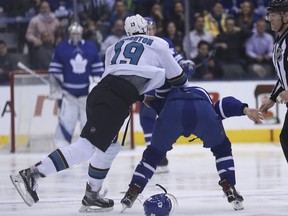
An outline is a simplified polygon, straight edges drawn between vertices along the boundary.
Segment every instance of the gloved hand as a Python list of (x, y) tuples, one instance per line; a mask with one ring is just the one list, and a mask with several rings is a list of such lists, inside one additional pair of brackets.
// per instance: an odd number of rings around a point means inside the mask
[(181, 60), (179, 63), (182, 68), (184, 73), (188, 76), (192, 76), (195, 72), (194, 66), (195, 68), (195, 63), (191, 60)]

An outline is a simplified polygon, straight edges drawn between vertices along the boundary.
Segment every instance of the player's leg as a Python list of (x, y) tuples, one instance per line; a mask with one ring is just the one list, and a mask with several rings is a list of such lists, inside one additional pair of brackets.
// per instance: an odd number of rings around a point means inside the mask
[(204, 142), (204, 147), (211, 148), (212, 153), (215, 157), (216, 166), (220, 179), (219, 184), (222, 188), (227, 198), (228, 202), (232, 204), (235, 210), (243, 209), (242, 200), (243, 202), (243, 197), (239, 195), (235, 188), (236, 181), (235, 178), (235, 174), (234, 161), (232, 153), (231, 144), (225, 133), (222, 122), (220, 118), (215, 112), (212, 106), (208, 103), (204, 101), (203, 102), (199, 101), (195, 107), (197, 111), (197, 124), (194, 133), (197, 136)]
[(144, 135), (144, 137), (146, 145), (147, 146), (151, 144), (152, 134), (156, 119), (157, 115), (155, 111), (151, 108), (148, 108), (144, 103), (140, 103), (139, 114), (140, 125), (141, 125)]
[(115, 143), (112, 143), (105, 153), (100, 150), (96, 148), (96, 149), (90, 161), (88, 173), (89, 179), (86, 186), (86, 190), (85, 195), (82, 201), (83, 206), (80, 208), (80, 212), (103, 211), (107, 211), (112, 210), (114, 205), (114, 201), (110, 199), (105, 198), (107, 191), (105, 189), (104, 194), (100, 194), (101, 189), (104, 181), (108, 173), (112, 163), (114, 159), (120, 150), (120, 144), (117, 140)]
[(79, 164), (86, 161), (90, 159), (94, 152), (96, 148), (87, 140), (80, 137), (76, 142), (68, 146), (63, 147), (54, 151), (41, 161), (34, 165), (26, 169), (19, 171), (19, 174), (14, 175), (10, 175), (11, 180), (14, 185), (21, 196), (27, 205), (31, 206), (35, 203), (39, 201), (39, 199), (36, 191), (38, 179), (63, 170), (68, 168), (76, 164)]
[[(156, 119), (157, 115), (156, 111), (154, 109), (150, 108), (147, 107), (144, 103), (140, 103), (140, 107), (139, 114), (140, 124), (142, 128), (146, 145), (147, 146), (151, 144), (152, 134)], [(168, 160), (166, 156), (165, 156), (159, 165), (158, 165), (155, 173), (166, 173), (169, 171), (168, 168)]]
[(220, 178), (219, 185), (221, 186), (224, 193), (227, 198), (228, 202), (232, 204), (233, 208), (236, 210), (242, 210), (243, 208), (243, 198), (238, 192), (235, 187), (236, 183), (235, 172), (234, 162), (232, 153), (231, 144), (228, 138), (226, 138), (222, 143), (211, 148), (212, 153), (215, 157), (216, 167)]
[(152, 140), (151, 145), (148, 146), (143, 153), (142, 158), (140, 162), (137, 166), (134, 173), (131, 181), (129, 185), (129, 188), (121, 202), (123, 205), (123, 211), (127, 208), (131, 208), (138, 195), (143, 191), (146, 186), (148, 182), (152, 177), (155, 172), (156, 168), (160, 163), (165, 156), (167, 151), (171, 150), (173, 144), (181, 135), (183, 130), (182, 125), (182, 111), (183, 101), (176, 102), (176, 100), (165, 103), (165, 107), (156, 121), (155, 127), (153, 131)]
[(287, 111), (285, 118), (285, 119), (280, 135), (280, 141), (282, 148), (283, 152), (287, 162), (288, 162), (288, 113)]
[(71, 143), (72, 138), (75, 127), (78, 120), (78, 115), (77, 117), (78, 109), (78, 104), (69, 100), (69, 97), (65, 97), (65, 95), (64, 95), (61, 101), (60, 109), (60, 113), (58, 119), (58, 123), (55, 134), (54, 141), (54, 145), (58, 148), (68, 145)]

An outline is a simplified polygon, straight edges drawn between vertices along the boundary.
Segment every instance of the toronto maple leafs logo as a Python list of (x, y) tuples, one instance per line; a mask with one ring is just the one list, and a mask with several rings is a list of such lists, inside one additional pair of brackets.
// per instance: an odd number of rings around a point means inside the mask
[(70, 63), (72, 67), (72, 72), (77, 73), (75, 74), (80, 74), (85, 73), (85, 71), (88, 60), (83, 58), (79, 53), (78, 53), (75, 58), (70, 60)]

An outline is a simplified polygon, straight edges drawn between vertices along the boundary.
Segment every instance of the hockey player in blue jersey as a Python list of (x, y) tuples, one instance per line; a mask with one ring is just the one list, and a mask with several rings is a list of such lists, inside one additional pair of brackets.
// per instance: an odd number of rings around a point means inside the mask
[[(152, 133), (157, 115), (155, 111), (155, 110), (149, 108), (142, 103), (140, 103), (139, 108), (139, 112), (140, 124), (142, 128), (144, 135), (145, 142), (147, 146), (151, 144), (151, 141)], [(194, 72), (194, 62), (190, 60), (185, 60), (183, 56), (179, 53), (175, 49), (173, 44), (172, 41), (167, 38), (163, 38), (168, 44), (174, 58), (183, 69), (187, 76), (191, 76)], [(145, 17), (146, 22), (147, 20), (148, 26), (148, 35), (155, 36), (156, 32), (156, 23), (154, 19), (150, 17)], [(168, 160), (165, 156), (157, 168), (156, 173), (165, 173), (169, 171), (168, 168)]]
[[(227, 198), (228, 202), (232, 204), (235, 210), (239, 210), (243, 209), (242, 201), (243, 197), (236, 191), (235, 186), (236, 183), (235, 176), (234, 162), (232, 154), (231, 144), (225, 133), (222, 123), (222, 119), (234, 116), (246, 115), (252, 120), (260, 124), (264, 116), (256, 109), (249, 109), (247, 105), (232, 97), (227, 97), (217, 102), (213, 105), (207, 92), (203, 89), (199, 87), (185, 87), (177, 89), (174, 88), (170, 89), (169, 85), (165, 85), (156, 91), (156, 98), (149, 96), (144, 101), (149, 107), (153, 107), (159, 115), (157, 119), (153, 132), (151, 143), (143, 152), (142, 159), (136, 168), (129, 186), (129, 188), (121, 202), (123, 205), (123, 211), (127, 208), (131, 208), (136, 198), (144, 189), (150, 178), (151, 179), (157, 167), (166, 155), (167, 151), (171, 150), (174, 142), (182, 135), (187, 137), (193, 134), (202, 140), (205, 148), (210, 148), (216, 160), (216, 166), (220, 179), (219, 184)], [(167, 91), (169, 93), (166, 97)]]
[(69, 40), (62, 41), (57, 45), (49, 67), (49, 71), (51, 83), (51, 97), (59, 99), (60, 110), (58, 126), (57, 127), (54, 140), (54, 145), (57, 147), (65, 146), (71, 143), (72, 137), (77, 123), (79, 120), (81, 129), (83, 128), (86, 122), (86, 114), (85, 106), (89, 88), (90, 80), (94, 79), (98, 76), (101, 77), (104, 71), (103, 63), (100, 59), (96, 45), (91, 41), (82, 39), (83, 27), (75, 22), (69, 28)]

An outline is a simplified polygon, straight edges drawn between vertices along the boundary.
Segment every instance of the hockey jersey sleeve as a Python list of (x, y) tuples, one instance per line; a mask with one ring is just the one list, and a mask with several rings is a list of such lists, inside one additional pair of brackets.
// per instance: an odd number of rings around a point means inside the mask
[(160, 63), (161, 61), (162, 65), (166, 72), (166, 78), (171, 85), (174, 86), (180, 86), (185, 85), (187, 81), (187, 77), (185, 73), (183, 71), (181, 67), (174, 58), (173, 55), (173, 53), (169, 47), (169, 45), (165, 40), (166, 44), (164, 42), (160, 48), (159, 46), (160, 59)]
[(219, 100), (214, 104), (214, 108), (216, 112), (221, 118), (222, 120), (230, 117), (237, 116), (241, 116), (246, 115), (243, 113), (244, 107), (248, 107), (248, 104), (244, 103), (243, 103), (239, 100), (231, 96), (227, 97), (222, 98), (224, 99)]
[(276, 85), (274, 87), (270, 96), (270, 99), (275, 102), (277, 101), (277, 97), (283, 90), (284, 92), (284, 89), (281, 84), (280, 79), (278, 79)]
[(61, 48), (58, 44), (58, 46), (56, 46), (51, 60), (50, 65), (49, 63), (48, 73), (54, 75), (62, 75), (63, 73), (63, 63), (62, 63), (59, 53)]

